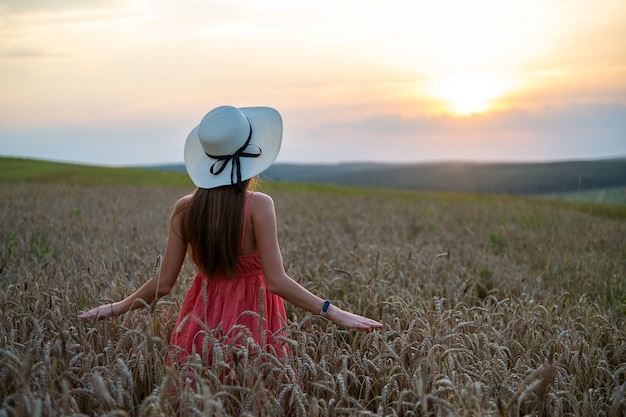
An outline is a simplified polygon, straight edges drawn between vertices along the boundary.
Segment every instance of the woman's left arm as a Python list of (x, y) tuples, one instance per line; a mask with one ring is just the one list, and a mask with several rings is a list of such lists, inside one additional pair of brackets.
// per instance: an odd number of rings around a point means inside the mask
[[(278, 295), (298, 307), (315, 314), (319, 314), (325, 304), (324, 300), (313, 294), (285, 273), (278, 243), (275, 211), (272, 199), (266, 195), (258, 193), (252, 214), (253, 225), (257, 247), (266, 281), (268, 286), (268, 290)], [(336, 324), (350, 328), (356, 328), (368, 330), (375, 328), (382, 328), (382, 324), (372, 319), (343, 310), (333, 305), (329, 305), (326, 317)]]

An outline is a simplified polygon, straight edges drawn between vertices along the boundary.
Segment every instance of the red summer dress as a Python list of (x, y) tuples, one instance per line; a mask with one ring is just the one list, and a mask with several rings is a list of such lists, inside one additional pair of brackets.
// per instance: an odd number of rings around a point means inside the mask
[[(260, 346), (271, 352), (275, 352), (279, 355), (286, 353), (287, 348), (273, 338), (283, 335), (283, 328), (286, 323), (286, 314), (282, 298), (268, 291), (265, 277), (263, 273), (258, 253), (245, 255), (241, 253), (237, 258), (237, 271), (233, 277), (215, 276), (208, 278), (198, 272), (185, 296), (177, 322), (171, 336), (170, 353), (179, 364), (183, 364), (188, 356), (194, 353), (201, 355), (206, 362), (212, 363), (211, 348), (214, 341), (224, 344), (242, 345), (242, 336), (247, 339), (248, 335)], [(249, 193), (245, 201), (241, 249), (242, 253), (244, 240), (249, 197)], [(212, 340), (205, 340), (208, 332), (213, 333)]]

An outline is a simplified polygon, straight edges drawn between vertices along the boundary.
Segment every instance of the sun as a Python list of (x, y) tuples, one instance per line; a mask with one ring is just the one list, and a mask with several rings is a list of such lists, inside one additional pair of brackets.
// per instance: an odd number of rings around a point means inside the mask
[(480, 73), (481, 74), (461, 74), (448, 76), (434, 79), (429, 82), (430, 92), (436, 98), (445, 102), (448, 111), (457, 115), (467, 115), (477, 113), (482, 113), (492, 109), (492, 102), (496, 99), (503, 96), (510, 88), (510, 81), (505, 77), (500, 75)]

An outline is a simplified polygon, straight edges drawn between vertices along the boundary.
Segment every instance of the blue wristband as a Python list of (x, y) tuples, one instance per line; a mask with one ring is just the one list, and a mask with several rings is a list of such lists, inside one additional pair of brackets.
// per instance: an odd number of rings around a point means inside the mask
[(321, 310), (320, 313), (320, 314), (322, 317), (326, 317), (326, 315), (330, 306), (330, 302), (329, 300), (325, 300)]

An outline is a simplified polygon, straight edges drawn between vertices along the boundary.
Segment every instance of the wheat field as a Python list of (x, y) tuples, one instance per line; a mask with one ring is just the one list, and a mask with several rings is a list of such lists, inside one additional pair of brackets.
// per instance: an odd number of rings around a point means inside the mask
[(343, 329), (288, 304), (285, 342), (291, 353), (280, 360), (249, 345), (245, 337), (229, 345), (207, 330), (213, 348), (211, 368), (198, 356), (184, 370), (166, 367), (165, 355), (183, 295), (194, 275), (193, 266), (186, 262), (174, 291), (156, 303), (109, 320), (81, 322), (76, 314), (98, 303), (120, 299), (138, 288), (153, 272), (157, 258), (164, 250), (167, 220), (173, 203), (190, 189), (165, 187), (92, 187), (51, 184), (0, 183), (0, 286), (0, 416), (376, 416), (623, 416), (626, 412), (626, 223), (623, 218), (610, 219), (590, 214), (580, 207), (545, 203), (520, 198), (377, 191), (335, 192), (312, 189), (272, 192), (278, 215), (280, 243), (287, 272), (306, 287), (343, 308), (375, 318), (386, 326), (370, 333)]

